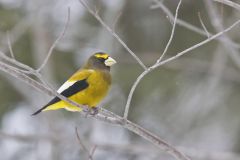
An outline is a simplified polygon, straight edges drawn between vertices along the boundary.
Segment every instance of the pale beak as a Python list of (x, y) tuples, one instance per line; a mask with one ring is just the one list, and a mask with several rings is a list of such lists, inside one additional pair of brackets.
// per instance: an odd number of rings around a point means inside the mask
[(116, 63), (117, 63), (113, 58), (109, 57), (105, 60), (104, 64), (105, 62), (105, 65), (110, 67), (111, 66)]

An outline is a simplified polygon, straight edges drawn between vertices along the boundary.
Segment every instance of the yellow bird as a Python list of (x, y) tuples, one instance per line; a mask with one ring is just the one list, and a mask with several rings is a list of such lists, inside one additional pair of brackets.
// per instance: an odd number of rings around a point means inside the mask
[[(111, 80), (110, 69), (111, 66), (117, 62), (107, 54), (100, 52), (96, 53), (90, 57), (84, 67), (80, 69), (74, 74), (59, 88), (57, 92), (62, 95), (77, 103), (81, 105), (87, 106), (94, 111), (93, 114), (97, 114), (98, 111), (97, 108), (98, 103), (105, 97), (108, 91), (111, 84)], [(64, 108), (69, 111), (82, 111), (82, 108), (72, 105), (65, 101), (64, 101), (57, 97), (55, 97), (48, 103), (40, 109), (31, 115), (35, 115), (43, 111), (55, 110)]]

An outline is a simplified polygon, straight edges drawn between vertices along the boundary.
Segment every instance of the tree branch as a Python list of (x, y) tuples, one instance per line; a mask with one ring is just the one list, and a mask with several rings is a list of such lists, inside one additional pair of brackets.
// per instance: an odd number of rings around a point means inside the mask
[[(174, 56), (165, 60), (160, 62), (161, 63), (156, 63), (150, 67), (145, 71), (140, 74), (137, 78), (130, 90), (127, 101), (125, 108), (129, 109), (131, 101), (133, 96), (133, 94), (136, 88), (139, 83), (143, 78), (143, 77), (149, 73), (153, 70), (163, 65), (172, 61), (189, 52), (211, 41), (219, 37), (225, 33), (229, 31), (234, 27), (240, 23), (240, 20), (239, 20), (237, 21), (229, 27), (221, 32), (218, 33), (203, 41), (194, 45), (193, 46), (182, 51), (178, 53)], [(128, 115), (127, 114), (123, 117), (126, 118), (127, 118)]]
[[(100, 109), (100, 114), (93, 116), (87, 116), (92, 117), (98, 120), (109, 123), (121, 126), (133, 132), (142, 137), (173, 156), (179, 160), (189, 160), (189, 158), (174, 147), (167, 143), (163, 140), (157, 136), (145, 129), (138, 125), (111, 112), (104, 109)], [(13, 76), (18, 79), (19, 79), (38, 90), (44, 93), (52, 96), (56, 96), (65, 101), (73, 105), (77, 106), (81, 108), (82, 106), (78, 104), (59, 94), (55, 91), (33, 79), (20, 71), (20, 69), (9, 65), (4, 63), (0, 61), (0, 70), (1, 70)], [(141, 74), (137, 79), (133, 85), (129, 94), (127, 104), (125, 104), (130, 106), (131, 99), (135, 89), (142, 78), (148, 73), (162, 65), (172, 61), (189, 52), (219, 37), (225, 33), (229, 31), (234, 27), (240, 23), (240, 19), (233, 24), (229, 27), (223, 31), (218, 33), (207, 39), (183, 51), (178, 53), (174, 56), (158, 63), (157, 62), (150, 67)], [(29, 70), (31, 74), (36, 75), (36, 73), (30, 71), (36, 71), (30, 67), (29, 68), (25, 65), (10, 58), (9, 57), (11, 63), (15, 65)], [(99, 18), (103, 22), (100, 17), (93, 12), (92, 14)], [(110, 115), (112, 116), (104, 116), (104, 114)], [(85, 114), (82, 111), (81, 114)], [(101, 24), (104, 26), (105, 23)], [(115, 31), (114, 34), (116, 35)], [(9, 58), (4, 57), (7, 59)], [(79, 0), (81, 2), (83, 1)], [(139, 61), (138, 62), (140, 65)]]
[(15, 58), (12, 47), (10, 37), (9, 32), (7, 32), (7, 42), (10, 54), (13, 59), (15, 59)]
[[(132, 87), (128, 96), (127, 102), (125, 107), (124, 114), (124, 119), (127, 119), (128, 117), (130, 106), (131, 101), (133, 93), (134, 93), (135, 89), (140, 81), (148, 72), (149, 68), (143, 72), (142, 73), (136, 80)], [(180, 0), (177, 6), (174, 20), (171, 34), (168, 42), (165, 48), (163, 53), (157, 61), (156, 63), (159, 63), (165, 55), (166, 51), (167, 53), (168, 48), (170, 45), (172, 41), (174, 35), (176, 23), (178, 15), (178, 11), (180, 7), (182, 0)]]
[(213, 0), (213, 1), (221, 3), (227, 5), (240, 11), (240, 5), (236, 3), (229, 0)]
[[(221, 21), (220, 20), (219, 13), (217, 11), (216, 7), (215, 7), (213, 2), (212, 1), (204, 0), (205, 4), (206, 7), (210, 18), (210, 20), (213, 26), (217, 32), (221, 32), (223, 29), (224, 31), (224, 27)], [(240, 68), (240, 57), (237, 49), (231, 46), (232, 41), (227, 35), (223, 35), (221, 40), (222, 44), (224, 47), (228, 52), (225, 52), (231, 59), (238, 68), (239, 70)]]
[[(185, 158), (183, 157), (187, 157), (182, 153), (178, 151), (173, 147), (155, 135), (141, 127), (127, 120), (127, 121), (115, 114), (102, 108), (98, 114), (94, 116), (87, 116), (88, 117), (92, 117), (98, 120), (108, 123), (121, 126), (133, 132), (147, 140), (154, 144), (165, 151), (166, 151), (175, 157), (179, 157), (176, 159), (181, 160), (189, 160), (189, 158)], [(19, 71), (14, 67), (6, 64), (0, 61), (0, 70), (1, 70), (24, 82), (30, 86), (42, 92), (51, 96), (56, 96), (65, 101), (71, 104), (81, 108), (82, 106), (57, 93), (57, 92), (52, 90), (28, 76), (23, 73)], [(103, 115), (105, 114), (109, 115), (110, 113), (113, 117), (105, 116)], [(86, 116), (83, 112), (80, 113), (85, 116)]]
[(178, 12), (181, 4), (182, 2), (182, 0), (179, 0), (179, 2), (176, 9), (175, 13), (174, 22), (173, 20), (173, 25), (170, 37), (166, 46), (161, 56), (160, 57), (157, 61), (158, 64), (161, 60), (162, 60), (166, 53), (173, 39), (173, 38), (175, 31), (176, 24), (178, 16)]
[(77, 127), (75, 127), (75, 131), (77, 139), (79, 143), (82, 148), (88, 155), (89, 160), (93, 160), (92, 156), (93, 157), (92, 151), (91, 153), (88, 149), (83, 143), (80, 138)]
[(116, 38), (123, 47), (130, 53), (139, 64), (144, 70), (147, 70), (147, 67), (145, 65), (140, 59), (127, 45), (116, 33), (116, 32), (107, 25), (98, 14), (98, 13), (93, 11), (84, 0), (79, 0), (79, 1), (91, 15), (95, 17), (100, 23), (112, 36)]
[(174, 56), (170, 58), (169, 58), (166, 60), (159, 63), (157, 63), (151, 67), (150, 66), (150, 70), (155, 69), (160, 66), (167, 63), (172, 61), (189, 52), (209, 42), (216, 39), (217, 38), (221, 36), (227, 32), (228, 32), (233, 28), (237, 26), (240, 22), (240, 20), (237, 21), (230, 26), (224, 30), (218, 33), (203, 41), (197, 44), (193, 45), (193, 46), (182, 51), (178, 53), (176, 53), (178, 54)]
[(174, 147), (169, 144), (163, 140), (161, 139), (157, 136), (147, 130), (136, 124), (135, 124), (128, 120), (126, 120), (126, 123), (122, 126), (125, 128), (131, 131), (140, 136), (149, 141), (159, 148), (166, 152), (167, 153), (171, 154), (174, 157), (179, 160), (192, 160), (184, 154), (182, 153)]
[[(202, 29), (191, 24), (183, 20), (179, 19), (177, 19), (176, 23), (179, 25), (188, 29), (203, 36), (204, 36), (208, 37), (207, 33), (203, 30)], [(161, 2), (158, 0), (154, 0), (155, 4), (150, 7), (151, 9), (155, 9), (159, 8), (163, 10), (164, 13), (168, 16), (171, 21), (174, 21), (174, 17), (170, 10)], [(238, 43), (231, 41), (230, 42), (232, 43), (229, 43), (231, 46), (237, 49), (240, 49), (240, 45)], [(225, 42), (227, 41), (221, 37), (220, 36), (217, 40)], [(209, 36), (215, 35), (214, 34), (209, 32)]]
[(210, 37), (210, 35), (204, 23), (203, 24), (203, 20), (202, 20), (200, 12), (198, 12), (199, 21), (200, 21), (202, 27), (206, 33), (208, 38)]
[(70, 7), (68, 7), (67, 16), (66, 22), (62, 32), (61, 33), (54, 42), (50, 48), (47, 54), (47, 55), (44, 60), (40, 67), (35, 71), (40, 72), (44, 67), (46, 65), (56, 46), (63, 37), (65, 34), (69, 24), (70, 20)]

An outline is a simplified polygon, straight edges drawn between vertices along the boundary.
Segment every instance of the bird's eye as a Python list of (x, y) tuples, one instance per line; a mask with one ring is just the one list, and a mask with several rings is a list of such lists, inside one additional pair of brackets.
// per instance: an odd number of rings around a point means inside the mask
[(98, 58), (100, 62), (104, 63), (105, 61), (105, 59), (103, 58)]

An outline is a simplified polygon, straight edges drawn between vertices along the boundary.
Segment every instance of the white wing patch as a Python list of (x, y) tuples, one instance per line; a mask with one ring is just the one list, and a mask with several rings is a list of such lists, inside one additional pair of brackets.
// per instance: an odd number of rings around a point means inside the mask
[[(57, 91), (58, 93), (62, 93), (63, 91), (67, 89), (75, 83), (78, 81), (66, 81)], [(91, 69), (87, 70), (92, 73), (95, 72), (95, 71)]]
[(77, 81), (68, 81), (64, 83), (57, 91), (58, 93), (62, 93), (63, 91), (67, 89), (75, 83)]
[(88, 71), (92, 72), (90, 73), (96, 72), (92, 69), (88, 69)]

